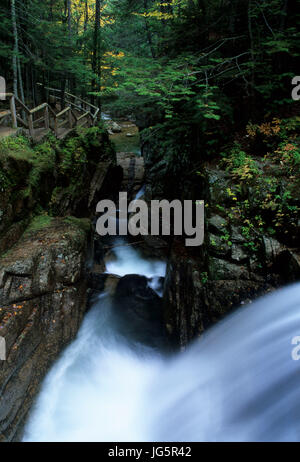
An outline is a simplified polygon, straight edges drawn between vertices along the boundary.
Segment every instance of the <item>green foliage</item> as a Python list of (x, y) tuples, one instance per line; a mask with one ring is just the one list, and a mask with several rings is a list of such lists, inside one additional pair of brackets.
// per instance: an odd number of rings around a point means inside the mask
[(209, 277), (207, 272), (202, 272), (200, 276), (200, 279), (203, 285), (204, 283), (204, 285), (209, 281)]
[[(55, 150), (56, 140), (51, 137), (49, 139), (38, 145), (33, 149), (33, 156), (31, 161), (33, 166), (29, 176), (29, 185), (34, 189), (38, 190), (40, 186), (42, 175), (46, 175), (54, 170), (56, 162), (56, 155)], [(54, 140), (54, 146), (52, 145)]]
[(136, 57), (130, 56), (123, 59), (120, 65), (120, 69), (117, 73), (118, 83), (117, 87), (108, 89), (111, 94), (116, 93), (122, 98), (126, 98), (127, 93), (131, 93), (131, 105), (126, 109), (135, 112), (144, 106), (151, 106), (153, 111), (160, 113), (165, 120), (176, 118), (183, 113), (188, 117), (190, 122), (201, 122), (204, 118), (208, 119), (219, 120), (221, 116), (219, 112), (223, 110), (216, 103), (219, 91), (217, 86), (212, 86), (208, 83), (204, 84), (197, 79), (197, 74), (202, 72), (201, 68), (197, 65), (198, 60), (192, 55), (183, 55), (169, 61), (143, 57)]
[(70, 138), (60, 150), (61, 160), (59, 165), (59, 169), (61, 174), (69, 176), (70, 181), (73, 181), (80, 173), (83, 167), (87, 161), (87, 157), (86, 152), (84, 148), (81, 143), (80, 138), (74, 137), (76, 138)]
[[(289, 118), (273, 118), (260, 123), (248, 123), (246, 129), (247, 136), (245, 137), (243, 132), (238, 134), (238, 139), (231, 143), (222, 154), (222, 164), (230, 174), (230, 180), (224, 192), (224, 203), (217, 204), (216, 208), (223, 216), (227, 216), (232, 224), (241, 228), (245, 241), (244, 246), (252, 253), (260, 252), (260, 234), (268, 234), (292, 246), (297, 242), (297, 225), (299, 218), (300, 163), (298, 130), (299, 124), (299, 118), (294, 116)], [(268, 151), (266, 155), (258, 155), (258, 146), (261, 151), (266, 147)], [(225, 241), (230, 238), (225, 234), (221, 239)]]
[(244, 151), (239, 143), (235, 142), (233, 146), (228, 153), (222, 153), (223, 159), (223, 163), (225, 164), (226, 168), (232, 175), (236, 179), (242, 182), (248, 182), (252, 180), (259, 174), (259, 170), (256, 161)]
[[(16, 137), (8, 137), (0, 139), (0, 163), (2, 163), (3, 169), (2, 178), (6, 177), (6, 186), (12, 185), (16, 184), (17, 180), (16, 176), (20, 177), (21, 174), (26, 175), (26, 169), (23, 165), (27, 165), (28, 178), (27, 179), (27, 186), (38, 189), (40, 181), (41, 175), (53, 170), (55, 163), (55, 147), (57, 143), (56, 139), (54, 137), (50, 137), (45, 141), (35, 147), (31, 147), (28, 139), (22, 136), (18, 136)], [(11, 160), (13, 162), (13, 168)], [(5, 176), (5, 171), (7, 172)]]
[(221, 237), (221, 240), (225, 243), (230, 247), (232, 246), (232, 243), (230, 239), (230, 235), (227, 231), (223, 233)]
[(2, 162), (6, 159), (10, 157), (19, 160), (31, 160), (33, 156), (33, 153), (30, 147), (30, 143), (29, 143), (28, 139), (22, 136), (10, 137), (12, 136), (8, 136), (0, 139), (0, 158)]
[(184, 170), (190, 165), (190, 156), (192, 148), (191, 141), (192, 143), (192, 136), (189, 125), (184, 123), (184, 119), (180, 125), (174, 121), (168, 121), (168, 123), (162, 124), (158, 124), (148, 129), (143, 130), (143, 143), (151, 142), (151, 149), (155, 151), (163, 154), (163, 161), (166, 166), (168, 172), (174, 176), (181, 175)]

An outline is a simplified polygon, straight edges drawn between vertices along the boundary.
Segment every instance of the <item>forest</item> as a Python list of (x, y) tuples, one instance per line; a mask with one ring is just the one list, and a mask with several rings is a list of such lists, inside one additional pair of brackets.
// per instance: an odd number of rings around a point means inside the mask
[(296, 111), (290, 97), (292, 89), (291, 79), (296, 75), (299, 62), (299, 39), (297, 2), (283, 0), (257, 1), (253, 0), (213, 1), (174, 0), (165, 2), (124, 0), (99, 1), (87, 0), (47, 0), (41, 3), (35, 0), (2, 0), (0, 34), (1, 44), (0, 59), (1, 71), (12, 90), (24, 100), (37, 102), (37, 83), (82, 95), (121, 114), (142, 113), (146, 118), (148, 111), (157, 123), (171, 122), (175, 126), (186, 125), (200, 136), (212, 131), (209, 147), (220, 127), (225, 135), (251, 121), (257, 123), (276, 115), (276, 110), (287, 116)]
[[(293, 88), (292, 81), (299, 73), (299, 14), (296, 2), (285, 0), (227, 0), (214, 1), (175, 0), (165, 2), (124, 0), (98, 1), (47, 0), (41, 3), (35, 0), (3, 1), (0, 25), (0, 63), (2, 75), (11, 91), (31, 108), (47, 100), (46, 88), (54, 88), (62, 91), (62, 109), (65, 91), (85, 98), (114, 117), (133, 116), (140, 130), (146, 129), (143, 137), (150, 136), (162, 145), (171, 170), (188, 171), (192, 168), (196, 170), (204, 159), (221, 159), (225, 150), (231, 152), (238, 171), (246, 176), (253, 165), (247, 156), (249, 149), (260, 156), (266, 155), (271, 144), (275, 157), (277, 151), (285, 152), (288, 136), (298, 123), (298, 103), (291, 98)], [(290, 167), (299, 162), (299, 149), (292, 143), (292, 152), (287, 156)]]

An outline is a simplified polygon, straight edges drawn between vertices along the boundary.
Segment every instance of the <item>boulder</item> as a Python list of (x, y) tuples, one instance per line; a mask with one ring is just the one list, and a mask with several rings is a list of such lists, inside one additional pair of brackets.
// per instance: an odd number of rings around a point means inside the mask
[(273, 265), (276, 260), (281, 253), (285, 250), (285, 246), (281, 244), (275, 239), (271, 237), (267, 236), (263, 236), (263, 245), (266, 265), (269, 266)]
[(226, 257), (230, 255), (231, 248), (227, 243), (227, 242), (223, 240), (220, 236), (213, 234), (209, 234), (209, 253), (215, 256), (220, 257)]
[(219, 215), (214, 215), (208, 219), (208, 230), (215, 234), (222, 235), (226, 229), (227, 223), (226, 219), (225, 219)]
[(224, 192), (225, 192), (227, 188), (230, 184), (230, 175), (226, 172), (216, 169), (209, 168), (206, 171), (208, 187), (209, 192), (210, 202), (214, 204), (223, 204), (226, 200)]
[(232, 247), (231, 248), (231, 259), (237, 262), (246, 262), (248, 259), (249, 258), (247, 253), (242, 245), (240, 245), (233, 243)]
[(148, 279), (144, 276), (131, 274), (121, 278), (116, 288), (113, 299), (114, 317), (114, 321), (121, 335), (134, 341), (153, 347), (161, 349), (167, 347), (167, 339), (163, 319), (161, 299), (150, 286)]
[(209, 262), (209, 273), (212, 280), (228, 280), (249, 279), (249, 273), (246, 266), (243, 266), (231, 263), (225, 260), (212, 257), (210, 257)]
[(273, 270), (280, 274), (284, 282), (288, 283), (293, 282), (299, 281), (300, 277), (300, 255), (298, 249), (291, 249), (287, 248), (279, 253), (276, 258), (274, 264)]
[(113, 120), (109, 120), (105, 122), (105, 127), (114, 134), (115, 133), (121, 133), (122, 131), (122, 130), (121, 126), (114, 121)]
[(245, 243), (246, 241), (245, 237), (242, 235), (241, 231), (241, 227), (240, 227), (233, 225), (231, 227), (231, 238), (232, 242), (237, 243)]

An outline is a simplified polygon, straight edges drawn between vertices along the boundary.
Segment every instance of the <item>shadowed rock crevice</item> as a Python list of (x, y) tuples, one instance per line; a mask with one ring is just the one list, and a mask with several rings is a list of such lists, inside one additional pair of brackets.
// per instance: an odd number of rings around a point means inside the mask
[(112, 297), (113, 315), (114, 322), (119, 332), (127, 339), (152, 347), (161, 351), (169, 348), (169, 344), (163, 318), (162, 304), (162, 300), (149, 285), (149, 281), (147, 277), (139, 275), (130, 274), (121, 278), (116, 287), (114, 296)]

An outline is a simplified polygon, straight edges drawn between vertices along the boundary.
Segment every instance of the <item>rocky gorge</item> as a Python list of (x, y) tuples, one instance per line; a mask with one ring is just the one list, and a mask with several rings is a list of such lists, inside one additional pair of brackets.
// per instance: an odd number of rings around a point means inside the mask
[[(241, 305), (247, 305), (259, 296), (289, 283), (300, 281), (300, 255), (299, 244), (300, 240), (299, 201), (299, 176), (296, 172), (293, 177), (290, 171), (282, 172), (282, 164), (276, 163), (276, 158), (248, 157), (242, 149), (238, 153), (242, 158), (239, 168), (233, 169), (230, 162), (240, 162), (234, 150), (227, 164), (204, 158), (199, 167), (193, 156), (199, 157), (200, 146), (194, 155), (192, 148), (189, 161), (184, 154), (184, 138), (179, 139), (176, 145), (168, 133), (162, 129), (163, 136), (168, 140), (164, 143), (159, 132), (149, 129), (141, 131), (142, 152), (145, 162), (145, 197), (149, 202), (153, 199), (205, 200), (205, 239), (202, 247), (190, 248), (185, 246), (183, 239), (176, 237), (168, 241), (168, 264), (164, 289), (164, 310), (165, 320), (169, 333), (176, 345), (184, 347), (193, 339), (199, 336), (208, 328)], [(289, 198), (289, 202), (283, 200), (285, 196)]]
[[(117, 331), (133, 341), (161, 351), (173, 351), (186, 346), (238, 306), (249, 304), (260, 295), (270, 292), (281, 285), (299, 280), (300, 266), (298, 242), (299, 226), (293, 213), (285, 215), (288, 237), (280, 230), (267, 233), (257, 220), (272, 220), (272, 210), (267, 210), (267, 217), (261, 215), (265, 198), (265, 191), (252, 182), (242, 188), (231, 172), (211, 162), (205, 161), (196, 169), (191, 165), (182, 165), (183, 159), (169, 159), (163, 149), (141, 131), (142, 157), (137, 146), (131, 153), (133, 143), (128, 146), (126, 133), (129, 129), (136, 135), (137, 127), (129, 121), (121, 122), (118, 129), (111, 121), (107, 128), (111, 131), (110, 137), (118, 149), (116, 153), (105, 129), (97, 127), (79, 131), (60, 144), (51, 138), (36, 146), (29, 145), (27, 141), (12, 138), (1, 146), (1, 154), (0, 291), (0, 335), (6, 339), (7, 361), (0, 361), (0, 441), (21, 440), (25, 421), (40, 389), (44, 376), (58, 356), (75, 337), (86, 312), (104, 292), (112, 296), (115, 315), (114, 321)], [(110, 198), (116, 202), (119, 191), (126, 191), (131, 200), (138, 196), (149, 203), (153, 199), (205, 200), (205, 244), (196, 248), (186, 247), (181, 237), (129, 236), (126, 242), (115, 243), (110, 237), (103, 239), (95, 233), (95, 211), (98, 200)], [(129, 247), (137, 250), (155, 269), (156, 259), (167, 264), (165, 269), (146, 271), (125, 266), (130, 261), (136, 262), (137, 256), (130, 254)], [(296, 188), (295, 203), (299, 200)], [(251, 221), (251, 216), (260, 218)], [(262, 170), (267, 166), (261, 163)]]
[[(139, 275), (122, 277), (115, 274), (105, 274), (105, 262), (110, 260), (109, 252), (110, 244), (95, 234), (94, 217), (98, 201), (105, 198), (116, 200), (119, 191), (125, 190), (132, 199), (142, 186), (144, 177), (144, 164), (142, 158), (131, 152), (115, 152), (105, 129), (97, 127), (86, 129), (79, 129), (60, 143), (50, 135), (37, 144), (33, 144), (21, 136), (7, 138), (1, 142), (1, 175), (0, 294), (0, 334), (6, 344), (6, 360), (0, 362), (0, 442), (22, 440), (24, 425), (47, 372), (58, 356), (75, 337), (81, 325), (84, 316), (97, 294), (109, 292), (115, 299), (115, 310), (121, 314), (119, 325), (120, 332), (129, 328), (133, 319), (135, 328), (131, 328), (133, 340), (141, 331), (141, 337), (150, 344), (157, 342), (162, 345), (166, 343), (160, 298), (147, 284), (147, 278)], [(124, 301), (128, 301), (129, 309), (127, 314), (121, 312)], [(149, 316), (151, 305), (156, 306), (156, 312)], [(162, 334), (155, 341), (155, 333), (159, 329)]]
[(111, 145), (105, 131), (95, 128), (79, 131), (60, 143), (51, 137), (35, 146), (22, 137), (5, 139), (1, 144), (1, 185), (0, 202), (1, 206), (0, 239), (1, 256), (0, 263), (0, 334), (6, 341), (6, 361), (0, 362), (0, 441), (20, 440), (25, 419), (44, 377), (50, 366), (65, 346), (75, 337), (87, 308), (88, 266), (93, 250), (93, 237), (91, 220), (97, 203), (100, 198), (114, 195), (120, 186), (122, 178), (122, 168), (117, 166)]

